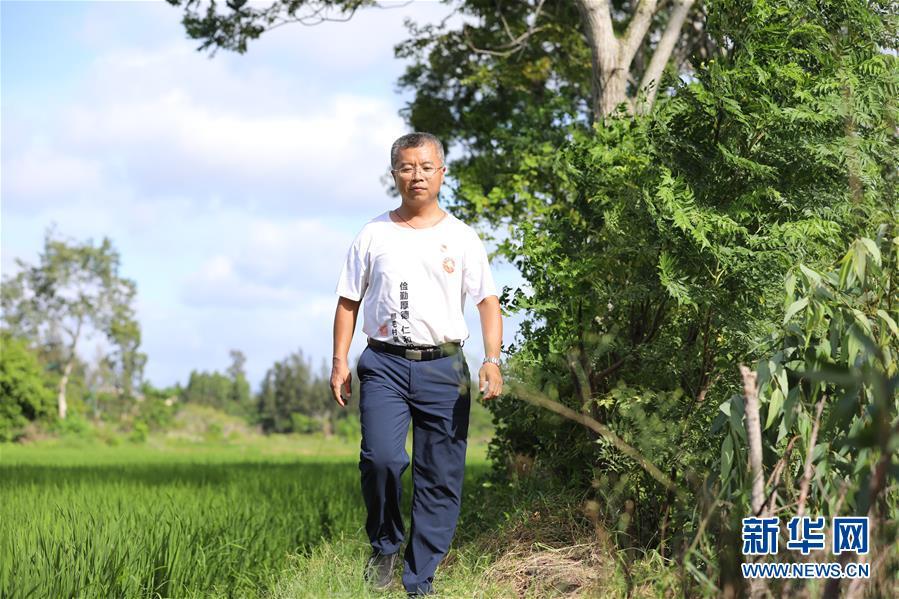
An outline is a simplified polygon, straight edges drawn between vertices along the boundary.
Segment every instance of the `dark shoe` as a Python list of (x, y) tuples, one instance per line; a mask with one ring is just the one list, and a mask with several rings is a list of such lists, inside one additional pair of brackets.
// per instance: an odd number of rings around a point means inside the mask
[(378, 551), (374, 551), (368, 561), (365, 571), (365, 578), (370, 585), (376, 590), (385, 590), (391, 583), (395, 566), (397, 562), (399, 551), (387, 555), (383, 554)]
[(433, 589), (430, 585), (425, 588), (420, 587), (413, 591), (407, 591), (407, 597), (419, 597), (429, 595), (434, 595), (435, 593)]

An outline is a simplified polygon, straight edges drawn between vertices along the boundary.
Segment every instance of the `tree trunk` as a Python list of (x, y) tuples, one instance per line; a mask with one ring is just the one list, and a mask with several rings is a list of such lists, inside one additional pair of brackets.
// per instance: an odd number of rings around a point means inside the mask
[(592, 105), (594, 121), (611, 113), (618, 104), (627, 100), (625, 91), (627, 72), (618, 73), (617, 69), (619, 61), (619, 44), (613, 30), (609, 4), (608, 0), (579, 0), (578, 6), (583, 18), (586, 38), (591, 49), (592, 65)]
[(646, 114), (650, 112), (656, 97), (661, 77), (677, 43), (680, 38), (682, 26), (695, 0), (682, 0), (676, 3), (670, 14), (668, 24), (654, 52), (637, 91), (646, 93), (646, 100), (637, 104), (637, 111), (641, 114)]
[[(749, 466), (752, 479), (751, 498), (752, 515), (758, 517), (763, 516), (765, 496), (765, 483), (763, 465), (760, 411), (757, 384), (757, 373), (740, 363), (739, 367), (744, 387), (744, 397), (745, 425), (749, 448)], [(769, 595), (765, 578), (751, 578), (748, 583), (749, 589), (749, 598), (754, 599), (760, 599)]]
[(74, 363), (74, 353), (71, 355), (64, 368), (63, 374), (59, 382), (58, 395), (58, 410), (59, 418), (65, 420), (67, 412), (66, 388)]
[(58, 414), (60, 419), (65, 420), (67, 412), (66, 387), (73, 368), (76, 357), (76, 349), (83, 323), (83, 318), (79, 318), (74, 333), (67, 331), (73, 335), (68, 354), (68, 359), (65, 365), (58, 389)]
[(636, 107), (642, 114), (650, 111), (655, 99), (659, 79), (680, 37), (683, 24), (695, 0), (680, 0), (675, 3), (669, 16), (668, 23), (654, 51), (637, 92), (638, 93), (649, 85), (655, 83), (647, 92), (646, 100), (636, 106), (637, 98), (629, 98), (627, 94), (627, 81), (636, 56), (648, 33), (658, 4), (657, 0), (639, 0), (625, 32), (620, 40), (614, 33), (609, 0), (578, 0), (577, 5), (582, 17), (586, 39), (591, 49), (592, 67), (592, 100), (591, 105), (594, 122), (612, 114), (620, 104), (625, 103), (627, 114), (633, 114)]

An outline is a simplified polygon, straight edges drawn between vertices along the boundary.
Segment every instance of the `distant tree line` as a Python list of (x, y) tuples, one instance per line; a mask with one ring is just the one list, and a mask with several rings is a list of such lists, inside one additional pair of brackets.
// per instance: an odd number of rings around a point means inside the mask
[[(63, 238), (52, 228), (45, 234), (44, 247), (35, 265), (17, 259), (17, 273), (4, 277), (0, 290), (2, 301), (2, 325), (0, 329), (0, 442), (21, 438), (30, 422), (60, 429), (82, 426), (72, 421), (101, 420), (132, 429), (163, 430), (172, 425), (174, 413), (183, 405), (206, 406), (243, 419), (267, 433), (306, 433), (320, 431), (330, 435), (347, 412), (333, 410), (324, 363), (318, 370), (299, 350), (268, 368), (258, 394), (253, 394), (245, 370), (246, 356), (237, 348), (230, 352), (231, 363), (224, 372), (191, 371), (186, 384), (163, 389), (156, 388), (142, 376), (147, 356), (139, 351), (141, 332), (135, 313), (136, 283), (120, 275), (120, 257), (110, 240), (79, 242)], [(88, 362), (76, 350), (97, 336), (105, 342)]]

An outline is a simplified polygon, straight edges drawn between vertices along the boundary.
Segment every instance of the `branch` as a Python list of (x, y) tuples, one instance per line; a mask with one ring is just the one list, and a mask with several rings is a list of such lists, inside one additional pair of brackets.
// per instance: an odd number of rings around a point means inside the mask
[(618, 42), (614, 34), (614, 30), (611, 15), (611, 10), (608, 0), (578, 0), (578, 6), (583, 12), (587, 22), (588, 36), (594, 31), (598, 32), (604, 40), (612, 40), (617, 47)]
[(543, 394), (513, 382), (509, 385), (511, 393), (524, 400), (534, 405), (540, 406), (591, 429), (613, 444), (621, 452), (635, 461), (654, 479), (681, 499), (686, 499), (685, 493), (667, 476), (653, 464), (646, 459), (637, 449), (627, 443), (608, 427), (589, 416), (578, 412), (551, 399)]
[(528, 38), (540, 31), (547, 28), (542, 26), (531, 28), (513, 41), (497, 48), (508, 48), (503, 50), (499, 50), (480, 48), (476, 47), (470, 38), (466, 27), (462, 29), (468, 48), (475, 53), (503, 57), (507, 57), (523, 49)]
[(751, 504), (753, 515), (758, 516), (764, 507), (765, 497), (764, 487), (765, 483), (762, 461), (762, 451), (761, 426), (759, 412), (759, 403), (757, 387), (757, 374), (741, 364), (739, 368), (743, 382), (745, 402), (746, 429), (749, 448), (749, 463), (752, 482), (751, 499)]
[[(765, 484), (762, 457), (761, 425), (759, 414), (759, 403), (757, 387), (757, 373), (740, 364), (739, 368), (744, 386), (746, 429), (749, 448), (749, 464), (752, 481), (751, 496), (752, 515), (760, 517), (765, 506)], [(768, 596), (766, 578), (754, 578), (749, 580), (749, 597), (756, 599)]]
[(515, 38), (508, 23), (503, 14), (498, 0), (496, 4), (497, 8), (497, 13), (502, 23), (504, 29), (506, 33), (510, 40), (514, 40)]
[[(299, 16), (292, 16), (287, 17), (271, 16), (270, 20), (272, 24), (263, 29), (267, 32), (282, 26), (298, 23), (307, 27), (313, 27), (327, 22), (334, 23), (345, 23), (354, 17), (360, 5), (353, 6), (345, 16), (339, 17), (332, 17), (321, 14), (326, 10), (333, 7), (327, 4), (323, 4), (310, 13)], [(412, 0), (408, 0), (400, 4), (383, 5), (377, 2), (371, 5), (372, 8), (379, 8), (383, 10), (391, 10), (395, 8), (403, 8), (412, 4)]]
[(629, 23), (621, 42), (619, 58), (619, 68), (629, 70), (634, 57), (638, 49), (643, 42), (647, 32), (652, 22), (656, 7), (656, 0), (640, 0)]
[[(330, 6), (322, 5), (309, 14), (301, 15), (303, 16), (277, 17), (273, 18), (273, 24), (265, 28), (266, 32), (273, 30), (285, 25), (298, 23), (305, 26), (314, 26), (319, 25), (325, 22), (346, 22), (351, 20), (359, 6), (353, 6), (345, 16), (333, 17), (321, 14)], [(376, 7), (385, 9), (397, 7), (387, 7), (376, 5)], [(402, 6), (408, 5), (411, 2), (406, 2)]]
[(502, 14), (498, 7), (497, 10), (505, 30), (510, 39), (508, 43), (498, 46), (494, 49), (479, 48), (475, 46), (468, 34), (468, 28), (463, 26), (463, 34), (465, 38), (466, 44), (473, 53), (480, 54), (503, 57), (507, 57), (524, 48), (529, 38), (540, 31), (547, 28), (543, 26), (537, 26), (537, 22), (539, 18), (545, 0), (540, 0), (535, 9), (532, 24), (520, 35), (516, 37), (512, 34), (511, 30), (505, 18)]
[(646, 89), (646, 99), (639, 109), (640, 114), (647, 114), (652, 107), (657, 93), (659, 82), (673, 50), (680, 36), (680, 31), (695, 0), (679, 0), (671, 11), (666, 29), (657, 45), (640, 85), (638, 91)]
[(777, 494), (776, 490), (790, 457), (796, 441), (800, 438), (799, 435), (794, 435), (790, 440), (782, 456), (773, 470), (771, 475), (768, 480), (767, 487), (771, 488), (771, 492), (766, 500), (766, 504), (764, 516), (768, 516), (774, 512), (774, 505), (776, 501)]
[(820, 421), (827, 395), (823, 394), (817, 405), (815, 419), (811, 433), (805, 461), (803, 477), (800, 483), (800, 494), (798, 502), (797, 517), (801, 518), (804, 514), (806, 501), (813, 473), (813, 454), (816, 443), (820, 425)]

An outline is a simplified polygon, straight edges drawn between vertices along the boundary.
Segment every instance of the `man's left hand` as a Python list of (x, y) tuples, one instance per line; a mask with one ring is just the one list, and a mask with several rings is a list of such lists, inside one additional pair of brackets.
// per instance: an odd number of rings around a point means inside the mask
[(483, 363), (479, 371), (479, 389), (482, 394), (485, 401), (498, 396), (502, 393), (503, 383), (503, 378), (499, 367), (495, 364), (487, 362)]

